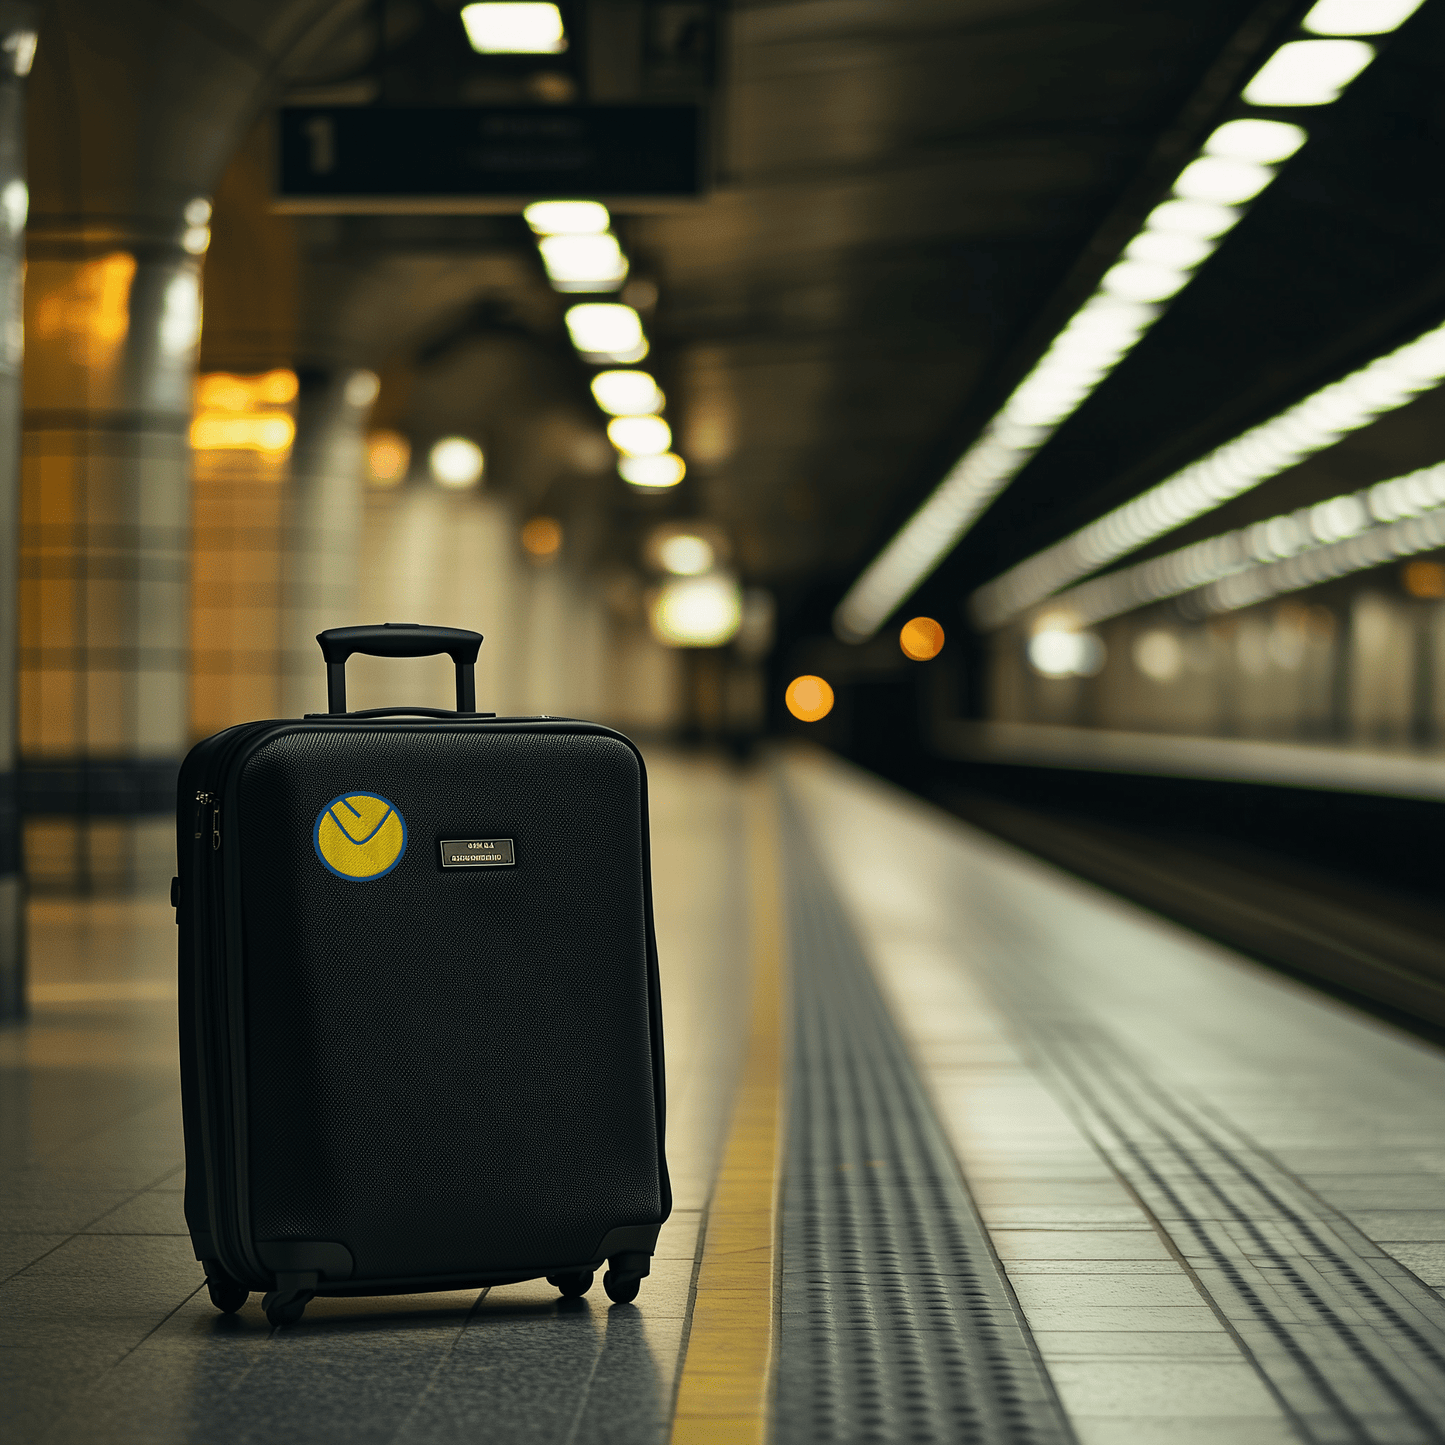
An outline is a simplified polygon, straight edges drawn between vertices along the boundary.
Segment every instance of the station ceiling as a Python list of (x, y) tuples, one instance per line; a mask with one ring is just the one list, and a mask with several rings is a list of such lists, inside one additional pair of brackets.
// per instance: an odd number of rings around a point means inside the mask
[[(649, 365), (663, 383), (690, 477), (666, 500), (630, 498), (608, 470), (596, 415), (520, 217), (297, 222), (311, 256), (409, 255), (432, 268), (428, 303), (412, 305), (378, 261), (371, 282), (390, 287), (381, 330), (416, 373), (398, 412), (424, 429), (456, 425), (446, 408), (470, 406), (509, 443), (520, 488), (539, 507), (563, 492), (592, 511), (598, 548), (624, 556), (640, 528), (661, 515), (707, 516), (728, 528), (744, 576), (777, 588), (785, 608), (821, 623), (841, 591), (948, 468), (1109, 262), (1115, 245), (1159, 197), (1182, 153), (1208, 130), (1252, 64), (1308, 6), (1269, 0), (781, 0), (727, 7), (713, 98), (713, 186), (701, 202), (616, 219), (636, 275), (657, 283)], [(930, 586), (952, 617), (969, 589), (1427, 320), (1445, 298), (1438, 260), (1442, 191), (1420, 185), (1442, 140), (1440, 8), (1428, 4), (1344, 101), (1171, 313), (985, 516)], [(293, 95), (365, 66), (368, 9), (339, 5), (330, 34), (289, 69)], [(526, 458), (529, 427), (551, 461)]]

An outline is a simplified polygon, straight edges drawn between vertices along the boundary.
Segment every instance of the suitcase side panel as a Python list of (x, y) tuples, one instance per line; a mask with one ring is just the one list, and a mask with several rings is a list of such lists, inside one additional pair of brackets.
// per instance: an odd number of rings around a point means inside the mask
[[(589, 1260), (611, 1228), (661, 1222), (669, 1204), (659, 1136), (661, 1057), (655, 1057), (656, 973), (646, 873), (643, 769), (629, 743), (604, 731), (435, 725), (298, 728), (263, 741), (242, 765), (235, 787), (242, 930), (248, 1230), (256, 1241), (335, 1241), (351, 1253), (357, 1279), (451, 1277)], [(392, 807), (404, 823), (405, 848), (390, 868), (358, 882), (317, 857), (317, 825), (334, 799), (366, 793)], [(441, 840), (510, 837), (517, 861), (512, 867), (442, 868)]]
[(241, 724), (201, 741), (189, 752), (179, 773), (177, 799), (177, 853), (179, 892), (177, 903), (178, 1022), (183, 1131), (187, 1169), (183, 1209), (197, 1259), (220, 1261), (240, 1278), (245, 1262), (237, 1250), (233, 1232), (228, 1249), (229, 1195), (225, 1141), (231, 1132), (232, 1104), (225, 1078), (228, 1020), (225, 952), (216, 924), (223, 885), (218, 852), (211, 847), (215, 804), (222, 790), (226, 759), (251, 736), (269, 727), (264, 724)]

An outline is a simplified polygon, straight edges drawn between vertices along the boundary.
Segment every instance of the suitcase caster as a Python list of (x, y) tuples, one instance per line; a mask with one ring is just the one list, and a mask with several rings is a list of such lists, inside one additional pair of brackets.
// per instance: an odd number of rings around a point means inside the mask
[(243, 1307), (249, 1297), (249, 1291), (225, 1272), (216, 1261), (203, 1261), (206, 1272), (206, 1285), (212, 1304), (220, 1311), (227, 1314), (234, 1313)]
[(609, 1261), (610, 1268), (604, 1273), (603, 1284), (605, 1292), (614, 1303), (629, 1303), (637, 1298), (642, 1280), (650, 1271), (650, 1255), (630, 1252), (612, 1257)]
[(611, 1270), (604, 1273), (603, 1283), (606, 1294), (614, 1303), (629, 1303), (635, 1300), (640, 1290), (641, 1278), (621, 1279)]
[(274, 1327), (298, 1323), (303, 1316), (306, 1306), (315, 1295), (317, 1275), (313, 1273), (293, 1275), (281, 1274), (277, 1276), (278, 1289), (265, 1295), (263, 1299), (263, 1308), (269, 1323)]
[(587, 1293), (594, 1282), (594, 1271), (581, 1271), (547, 1276), (547, 1282), (557, 1288), (564, 1298), (579, 1298)]

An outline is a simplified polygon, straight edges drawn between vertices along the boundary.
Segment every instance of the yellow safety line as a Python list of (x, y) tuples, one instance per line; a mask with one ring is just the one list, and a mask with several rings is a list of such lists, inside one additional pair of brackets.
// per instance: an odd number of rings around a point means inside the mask
[(671, 1438), (672, 1445), (763, 1445), (767, 1437), (776, 1326), (776, 1243), (782, 1123), (782, 993), (785, 952), (775, 797), (769, 780), (757, 779), (751, 790), (748, 825), (752, 986), (749, 1038), (722, 1162), (709, 1210), (686, 1355), (682, 1366)]

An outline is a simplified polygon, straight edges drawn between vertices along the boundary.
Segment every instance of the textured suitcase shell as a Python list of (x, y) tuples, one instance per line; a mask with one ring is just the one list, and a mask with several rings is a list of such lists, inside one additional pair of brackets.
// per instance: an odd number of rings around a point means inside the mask
[[(646, 772), (627, 738), (598, 725), (550, 719), (399, 721), (327, 719), (247, 724), (199, 744), (182, 768), (179, 809), (181, 1034), (188, 1173), (185, 1211), (197, 1254), (249, 1289), (274, 1288), (280, 1276), (313, 1271), (321, 1294), (443, 1289), (587, 1269), (619, 1254), (649, 1255), (671, 1202), (665, 1161), (661, 1016), (648, 861)], [(443, 868), (443, 840), (512, 840), (514, 863)]]

